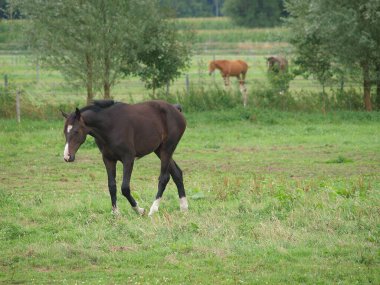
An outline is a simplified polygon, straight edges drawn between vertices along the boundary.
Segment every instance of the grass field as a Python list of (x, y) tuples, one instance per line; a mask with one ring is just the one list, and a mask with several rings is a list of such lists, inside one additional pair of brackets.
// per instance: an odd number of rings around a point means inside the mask
[[(121, 216), (112, 216), (105, 172), (99, 152), (90, 137), (77, 154), (77, 161), (71, 164), (64, 163), (62, 157), (64, 142), (62, 131), (64, 121), (37, 121), (23, 120), (19, 126), (14, 121), (0, 119), (0, 283), (5, 284), (355, 284), (380, 284), (380, 220), (379, 216), (380, 194), (380, 117), (378, 113), (340, 112), (323, 114), (289, 113), (251, 109), (245, 110), (237, 109), (223, 112), (187, 113), (188, 127), (174, 157), (183, 170), (190, 209), (186, 215), (180, 212), (174, 183), (170, 181), (158, 214), (152, 218), (136, 216), (125, 199), (118, 193)], [(154, 155), (136, 161), (131, 183), (134, 197), (148, 210), (154, 198), (160, 164)], [(121, 170), (119, 165), (117, 181), (120, 189)]]

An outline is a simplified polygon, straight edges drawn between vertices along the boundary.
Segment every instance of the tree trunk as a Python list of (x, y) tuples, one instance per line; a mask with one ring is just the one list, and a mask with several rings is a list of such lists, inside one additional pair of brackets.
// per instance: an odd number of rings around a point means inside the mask
[(363, 98), (366, 111), (372, 111), (371, 98), (371, 85), (370, 74), (369, 65), (368, 63), (364, 63), (362, 64), (363, 74), (363, 85), (364, 93)]
[(104, 60), (104, 74), (103, 83), (104, 95), (104, 99), (110, 99), (111, 97), (110, 90), (111, 92), (110, 75), (110, 60), (109, 55), (107, 50), (106, 53)]
[(87, 74), (87, 80), (86, 84), (87, 94), (87, 105), (89, 105), (92, 101), (94, 97), (93, 90), (93, 65), (91, 56), (87, 54), (86, 56)]
[(376, 101), (375, 99), (376, 108), (379, 112), (380, 108), (380, 63), (376, 65)]
[(103, 32), (103, 45), (104, 43), (103, 50), (104, 54), (103, 55), (104, 64), (103, 69), (103, 89), (104, 93), (103, 95), (104, 99), (110, 99), (111, 97), (111, 58), (110, 58), (112, 51), (107, 46), (106, 42), (107, 40), (106, 35), (109, 31), (109, 27), (108, 23), (107, 14), (106, 9), (107, 11), (107, 1), (102, 0), (101, 5), (102, 3), (103, 13), (102, 12), (103, 20), (103, 24), (105, 29)]
[(110, 92), (110, 88), (111, 90), (109, 82), (106, 82), (105, 80), (104, 84), (103, 89), (104, 87), (104, 99), (110, 99), (111, 97)]

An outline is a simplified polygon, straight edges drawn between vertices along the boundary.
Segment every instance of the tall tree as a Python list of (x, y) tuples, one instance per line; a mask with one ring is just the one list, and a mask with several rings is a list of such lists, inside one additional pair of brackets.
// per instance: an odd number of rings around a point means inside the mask
[[(94, 96), (94, 90), (102, 89), (104, 98), (111, 98), (111, 88), (123, 75), (133, 73), (139, 65), (137, 55), (141, 48), (140, 37), (147, 25), (159, 25), (162, 18), (156, 1), (146, 0), (116, 0), (112, 1), (100, 0), (59, 0), (55, 1), (43, 0), (33, 0), (25, 1), (19, 0), (21, 9), (31, 20), (28, 33), (30, 45), (39, 55), (42, 60), (50, 66), (61, 71), (69, 83), (86, 86), (87, 90), (87, 102), (91, 101)], [(155, 42), (149, 42), (153, 38), (146, 38), (146, 45), (161, 44), (161, 38), (154, 38)]]
[(285, 15), (283, 7), (283, 0), (225, 0), (223, 8), (223, 13), (232, 19), (232, 21), (239, 25), (251, 27), (270, 27), (275, 26), (281, 23), (280, 17)]
[(193, 36), (191, 34), (183, 35), (178, 34), (174, 27), (175, 23), (171, 20), (170, 22), (157, 19), (157, 20), (146, 24), (143, 31), (140, 35), (139, 46), (137, 56), (139, 67), (134, 73), (141, 78), (147, 88), (152, 89), (154, 94), (156, 89), (161, 87), (165, 84), (169, 84), (173, 80), (179, 76), (181, 70), (187, 67), (190, 60), (190, 47), (188, 44)]
[[(375, 80), (377, 69), (380, 73), (380, 2), (377, 0), (337, 0), (333, 1), (325, 0), (306, 0), (302, 1), (294, 0), (288, 0), (286, 3), (286, 8), (290, 15), (288, 19), (288, 24), (292, 31), (293, 36), (291, 41), (296, 48), (298, 58), (305, 61), (303, 66), (311, 72), (315, 74), (320, 73), (324, 69), (339, 65), (343, 66), (347, 69), (353, 69), (358, 68), (362, 70), (363, 93), (363, 100), (366, 110), (372, 110), (371, 93), (371, 85), (376, 81), (379, 87), (380, 81), (380, 75), (377, 73), (379, 80)], [(312, 65), (312, 60), (306, 60), (315, 58), (321, 60), (324, 64), (319, 67)]]

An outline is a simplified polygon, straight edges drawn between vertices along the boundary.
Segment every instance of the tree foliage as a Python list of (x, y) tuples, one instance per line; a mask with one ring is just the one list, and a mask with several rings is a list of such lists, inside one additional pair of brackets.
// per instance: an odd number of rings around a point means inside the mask
[(259, 0), (225, 0), (223, 8), (224, 15), (230, 17), (236, 24), (249, 27), (272, 27), (281, 24), (281, 16), (286, 16), (283, 7), (283, 0), (265, 0), (267, 1)]
[(296, 47), (297, 55), (297, 61), (303, 70), (315, 75), (322, 82), (332, 77), (334, 73), (342, 67), (347, 70), (360, 69), (362, 74), (364, 104), (367, 110), (372, 110), (370, 92), (372, 83), (376, 82), (379, 90), (380, 80), (380, 2), (376, 0), (338, 0), (334, 1), (324, 0), (288, 0), (285, 7), (289, 13), (288, 24), (292, 31), (291, 43)]
[(190, 46), (187, 45), (192, 35), (187, 35), (186, 39), (180, 37), (174, 28), (174, 22), (163, 21), (159, 19), (156, 21), (152, 21), (145, 26), (139, 41), (140, 48), (138, 49), (137, 56), (139, 67), (133, 72), (141, 78), (147, 88), (153, 89), (153, 94), (156, 89), (161, 87), (178, 77), (181, 73), (180, 71), (187, 67), (190, 60)]
[[(30, 45), (39, 55), (40, 59), (50, 66), (61, 71), (69, 83), (86, 86), (87, 90), (87, 101), (91, 101), (94, 96), (94, 90), (103, 90), (104, 98), (109, 98), (111, 94), (111, 88), (120, 77), (134, 73), (145, 74), (140, 71), (158, 63), (144, 60), (144, 54), (150, 50), (146, 47), (156, 47), (164, 45), (172, 45), (172, 51), (176, 46), (180, 49), (179, 53), (186, 54), (187, 50), (176, 41), (176, 31), (162, 19), (162, 15), (156, 1), (146, 0), (117, 0), (113, 1), (99, 0), (59, 0), (55, 1), (43, 0), (30, 0), (28, 1), (20, 1), (20, 7), (27, 17), (31, 19), (31, 24), (28, 32)], [(163, 70), (167, 73), (165, 77), (178, 76), (178, 69), (185, 65), (168, 59), (170, 53), (161, 53), (162, 60), (157, 64), (173, 64), (170, 70), (163, 66), (159, 66), (159, 73)], [(170, 37), (157, 37), (147, 33), (151, 27), (155, 27), (159, 30), (161, 35), (168, 34), (174, 35)]]

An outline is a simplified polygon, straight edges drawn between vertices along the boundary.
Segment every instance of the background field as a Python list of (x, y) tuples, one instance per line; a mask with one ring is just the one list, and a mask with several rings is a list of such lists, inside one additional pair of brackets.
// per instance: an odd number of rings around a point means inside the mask
[[(291, 284), (379, 284), (379, 247), (380, 163), (378, 130), (380, 126), (378, 114), (340, 112), (323, 115), (259, 111), (252, 109), (231, 111), (185, 114), (189, 125), (174, 157), (182, 168), (191, 210), (186, 214), (181, 213), (174, 184), (170, 181), (158, 214), (154, 218), (138, 217), (132, 210), (125, 199), (118, 193), (121, 217), (112, 216), (105, 172), (99, 153), (91, 138), (79, 149), (76, 162), (69, 164), (62, 161), (64, 141), (61, 121), (25, 121), (18, 125), (9, 120), (0, 120), (0, 208), (0, 282), (7, 284), (19, 283), (38, 284), (162, 284), (272, 284), (276, 283)], [(160, 164), (154, 155), (136, 161), (132, 181), (133, 194), (142, 206), (148, 209), (154, 198)], [(119, 165), (117, 181), (120, 189), (121, 170)]]

